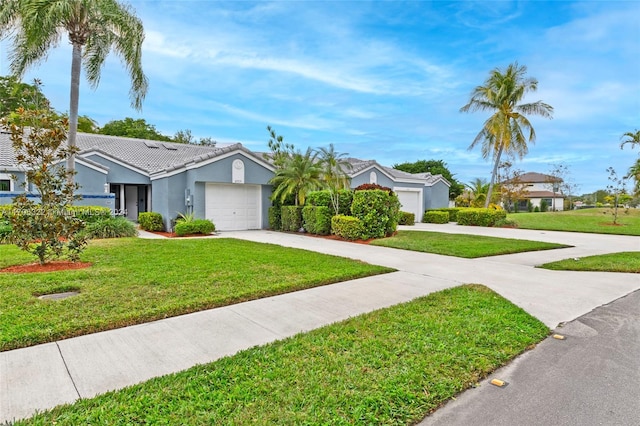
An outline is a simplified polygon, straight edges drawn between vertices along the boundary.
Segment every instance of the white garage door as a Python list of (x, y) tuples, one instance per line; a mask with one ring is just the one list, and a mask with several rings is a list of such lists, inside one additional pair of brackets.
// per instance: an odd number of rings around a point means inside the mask
[(261, 229), (260, 198), (260, 186), (256, 185), (234, 184), (215, 184), (207, 183), (206, 187), (205, 202), (206, 218), (212, 220), (216, 227), (216, 230), (236, 230)]
[(401, 211), (410, 213), (414, 213), (416, 222), (422, 221), (422, 209), (419, 191), (414, 191), (398, 190), (394, 190), (396, 193), (401, 204)]

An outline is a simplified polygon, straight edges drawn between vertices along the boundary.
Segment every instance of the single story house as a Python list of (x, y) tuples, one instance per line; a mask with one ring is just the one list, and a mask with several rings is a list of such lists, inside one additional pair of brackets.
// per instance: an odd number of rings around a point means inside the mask
[[(219, 230), (265, 229), (268, 225), (268, 208), (271, 204), (270, 197), (273, 189), (269, 182), (274, 175), (275, 169), (268, 156), (250, 151), (240, 143), (214, 147), (163, 142), (93, 134), (77, 133), (77, 145), (80, 150), (76, 157), (76, 182), (81, 185), (80, 193), (84, 199), (77, 204), (106, 206), (132, 220), (136, 220), (140, 212), (151, 211), (161, 213), (167, 225), (181, 213), (192, 213), (197, 217), (211, 219)], [(352, 188), (364, 183), (375, 183), (392, 188), (399, 196), (403, 210), (415, 213), (417, 222), (426, 208), (447, 207), (449, 183), (441, 176), (426, 174), (413, 175), (382, 166), (378, 162), (349, 159), (353, 167), (350, 174)], [(9, 135), (0, 131), (0, 204), (8, 204), (16, 194), (21, 192), (25, 176), (24, 171), (16, 163)]]
[(565, 195), (561, 192), (560, 187), (562, 180), (550, 175), (533, 172), (527, 172), (518, 177), (517, 181), (511, 180), (502, 183), (507, 184), (517, 185), (522, 188), (523, 198), (518, 201), (518, 211), (527, 211), (529, 201), (533, 207), (540, 207), (544, 200), (549, 210), (561, 211), (564, 210), (564, 203)]

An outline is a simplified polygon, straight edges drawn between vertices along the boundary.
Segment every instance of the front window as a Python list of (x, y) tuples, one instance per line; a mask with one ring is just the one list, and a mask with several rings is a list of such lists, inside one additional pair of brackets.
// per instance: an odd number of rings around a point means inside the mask
[(0, 179), (0, 191), (10, 191), (11, 189), (11, 181), (8, 179)]

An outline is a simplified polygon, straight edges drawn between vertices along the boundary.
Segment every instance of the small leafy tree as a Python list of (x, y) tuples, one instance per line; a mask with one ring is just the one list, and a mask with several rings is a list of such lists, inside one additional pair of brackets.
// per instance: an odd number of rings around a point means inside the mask
[(336, 152), (333, 144), (329, 144), (329, 148), (320, 148), (317, 152), (319, 156), (319, 163), (322, 169), (322, 178), (329, 191), (331, 200), (335, 215), (339, 214), (340, 208), (340, 191), (349, 188), (349, 179), (348, 172), (352, 170), (352, 166), (345, 157), (349, 154)]
[[(71, 207), (74, 200), (79, 199), (74, 192), (79, 188), (78, 184), (69, 182), (64, 162), (78, 148), (66, 146), (68, 122), (49, 110), (27, 110), (20, 108), (2, 121), (2, 125), (8, 127), (17, 162), (25, 171), (26, 180), (22, 185), (26, 192), (15, 197), (9, 219), (13, 228), (9, 240), (21, 249), (37, 256), (41, 265), (49, 260), (64, 257), (76, 262), (87, 243), (83, 234), (84, 222), (73, 214)], [(40, 203), (31, 200), (28, 194), (27, 182), (32, 185), (39, 196)]]
[(521, 177), (523, 173), (520, 169), (512, 169), (513, 165), (510, 161), (501, 162), (500, 169), (501, 176), (504, 180), (501, 182), (500, 187), (501, 200), (505, 209), (509, 212), (517, 211), (519, 201), (525, 199), (527, 194), (527, 185), (521, 181)]
[(609, 184), (607, 186), (607, 190), (609, 194), (609, 198), (611, 205), (611, 213), (613, 217), (613, 225), (617, 224), (619, 214), (619, 210), (620, 198), (622, 194), (626, 194), (626, 190), (625, 186), (626, 182), (626, 177), (619, 177), (617, 173), (613, 167), (607, 168)]

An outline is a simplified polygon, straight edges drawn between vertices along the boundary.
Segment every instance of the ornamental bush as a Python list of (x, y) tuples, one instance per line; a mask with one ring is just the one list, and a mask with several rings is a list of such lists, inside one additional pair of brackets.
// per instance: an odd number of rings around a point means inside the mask
[[(447, 212), (449, 216), (448, 222), (457, 222), (457, 214), (460, 210), (464, 210), (464, 208), (456, 207), (452, 207), (454, 208), (445, 208), (431, 209), (427, 210), (427, 212), (432, 211)], [(424, 219), (423, 217), (423, 221), (424, 223)]]
[(375, 238), (380, 238), (392, 234), (396, 230), (399, 218), (399, 212), (400, 204), (396, 194), (388, 192), (384, 190), (377, 189), (373, 190), (355, 191), (351, 209), (352, 215), (360, 219), (364, 228), (364, 239)]
[(415, 214), (413, 213), (406, 212), (400, 211), (399, 214), (399, 219), (398, 224), (401, 225), (415, 225)]
[(457, 221), (459, 225), (480, 226), (490, 227), (495, 225), (499, 221), (506, 219), (506, 210), (499, 210), (480, 208), (470, 208), (459, 211), (457, 215)]
[(342, 215), (332, 216), (331, 223), (332, 233), (347, 240), (353, 240), (366, 239), (364, 235), (364, 228), (362, 222), (357, 217)]
[(304, 229), (311, 234), (324, 235), (328, 235), (331, 230), (331, 225), (332, 209), (325, 206), (306, 206), (302, 209), (303, 225)]
[(430, 210), (425, 212), (423, 219), (423, 223), (447, 224), (450, 220), (450, 214), (445, 211)]
[(146, 231), (164, 231), (164, 224), (163, 219), (161, 214), (156, 212), (143, 212), (138, 214), (138, 222), (141, 228)]
[(92, 222), (92, 223), (87, 224), (85, 230), (87, 238), (92, 239), (120, 238), (127, 237), (133, 237), (137, 236), (137, 231), (134, 224), (122, 216), (118, 216)]
[(270, 229), (278, 231), (282, 229), (281, 216), (281, 206), (271, 206), (268, 210), (268, 215), (269, 227)]
[(286, 231), (290, 231), (295, 232), (299, 231), (302, 227), (302, 206), (281, 206), (281, 230)]
[[(322, 190), (320, 191), (314, 191), (308, 194), (305, 201), (305, 205), (318, 206), (323, 206), (328, 207), (335, 212), (334, 201), (332, 201), (332, 193), (328, 190)], [(353, 198), (353, 191), (349, 189), (342, 189), (337, 192), (333, 198), (338, 201), (338, 214), (349, 215)]]
[(82, 220), (86, 223), (91, 223), (101, 221), (112, 217), (112, 211), (109, 207), (95, 206), (71, 206), (71, 212), (73, 212), (74, 216)]
[(182, 236), (194, 234), (210, 234), (215, 231), (215, 227), (213, 223), (209, 220), (205, 219), (195, 219), (190, 221), (180, 221), (176, 222), (174, 230), (177, 236)]

